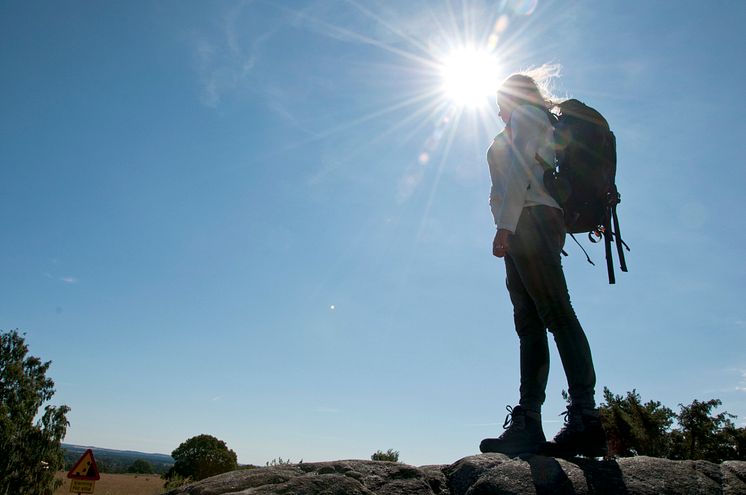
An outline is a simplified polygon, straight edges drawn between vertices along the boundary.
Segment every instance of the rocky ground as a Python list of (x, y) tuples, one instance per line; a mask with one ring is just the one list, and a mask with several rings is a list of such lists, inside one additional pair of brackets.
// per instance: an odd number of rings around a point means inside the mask
[(512, 459), (500, 454), (485, 454), (464, 458), (451, 465), (414, 467), (400, 463), (354, 460), (299, 464), (233, 471), (170, 491), (167, 495), (265, 495), (276, 494), (331, 495), (412, 495), (573, 494), (610, 494), (640, 495), (691, 494), (746, 495), (746, 461), (732, 461), (716, 464), (704, 461), (674, 461), (643, 456), (603, 461), (579, 458), (566, 460), (540, 456)]

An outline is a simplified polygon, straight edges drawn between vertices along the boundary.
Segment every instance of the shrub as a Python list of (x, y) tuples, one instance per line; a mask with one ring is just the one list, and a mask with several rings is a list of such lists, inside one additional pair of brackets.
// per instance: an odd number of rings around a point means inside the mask
[(388, 449), (385, 453), (379, 450), (371, 455), (371, 460), (376, 461), (380, 461), (399, 462), (399, 452), (392, 449)]

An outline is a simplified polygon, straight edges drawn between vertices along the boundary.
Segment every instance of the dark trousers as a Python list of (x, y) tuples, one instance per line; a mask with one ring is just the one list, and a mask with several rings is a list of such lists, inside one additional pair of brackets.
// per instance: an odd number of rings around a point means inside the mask
[(590, 348), (585, 334), (572, 307), (561, 263), (561, 253), (565, 238), (565, 230), (562, 212), (558, 209), (545, 206), (523, 208), (515, 233), (511, 238), (508, 253), (505, 257), (508, 290), (514, 309), (514, 320), (520, 343), (520, 406), (539, 412), (544, 401), (549, 369), (549, 357), (547, 329), (553, 334), (567, 379), (569, 395), (573, 404), (586, 408), (595, 408), (594, 391), (596, 378)]

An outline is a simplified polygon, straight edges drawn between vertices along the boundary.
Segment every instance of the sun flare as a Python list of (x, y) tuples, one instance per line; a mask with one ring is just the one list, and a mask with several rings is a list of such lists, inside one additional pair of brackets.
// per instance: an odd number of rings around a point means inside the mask
[(451, 51), (442, 60), (441, 66), (442, 88), (443, 92), (447, 98), (460, 106), (475, 109), (485, 108), (494, 96), (499, 82), (499, 66), (497, 58), (486, 50), (482, 50), (472, 47), (466, 47)]

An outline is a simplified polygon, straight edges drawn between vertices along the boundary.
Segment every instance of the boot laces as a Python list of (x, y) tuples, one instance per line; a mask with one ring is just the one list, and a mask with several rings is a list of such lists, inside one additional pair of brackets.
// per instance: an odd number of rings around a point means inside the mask
[(559, 415), (563, 417), (563, 426), (556, 438), (560, 438), (585, 430), (580, 410), (574, 410), (572, 406), (568, 406), (566, 410)]
[(514, 412), (514, 408), (509, 405), (505, 407), (508, 412), (504, 421), (503, 428), (507, 430), (508, 429), (514, 426), (518, 428), (525, 428), (525, 415), (517, 412)]

